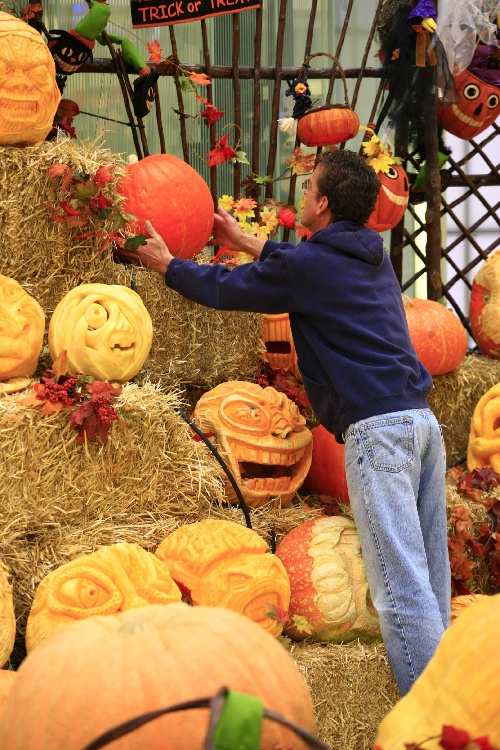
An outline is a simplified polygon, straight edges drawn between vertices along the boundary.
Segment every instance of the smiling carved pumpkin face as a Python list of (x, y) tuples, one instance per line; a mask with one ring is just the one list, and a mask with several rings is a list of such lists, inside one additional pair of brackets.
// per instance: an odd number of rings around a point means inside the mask
[(382, 232), (395, 227), (399, 222), (403, 216), (408, 205), (409, 199), (409, 184), (406, 172), (402, 166), (397, 164), (393, 164), (389, 166), (387, 174), (381, 171), (377, 172), (377, 176), (381, 182), (381, 186), (374, 209), (366, 225), (368, 227), (378, 232)]
[(466, 69), (454, 78), (458, 94), (455, 103), (445, 106), (438, 106), (438, 123), (448, 132), (460, 138), (468, 140), (480, 134), (494, 122), (500, 113), (500, 88), (482, 80)]
[(0, 12), (0, 145), (32, 145), (43, 141), (51, 130), (54, 118), (61, 96), (56, 82), (54, 61), (40, 34), (23, 21), (7, 13)]
[(72, 374), (90, 375), (98, 379), (125, 382), (138, 373), (149, 353), (152, 341), (152, 324), (150, 316), (138, 294), (125, 286), (100, 284), (84, 284), (73, 289), (59, 302), (50, 321), (48, 340), (51, 355), (54, 361), (63, 350), (67, 351), (68, 371)]
[(45, 322), (45, 314), (36, 300), (28, 294), (15, 279), (0, 275), (0, 381), (8, 380), (12, 378), (30, 376), (35, 372), (43, 342)]
[[(263, 388), (259, 385), (240, 381), (231, 381), (217, 386), (199, 399), (194, 412), (194, 420), (204, 433), (212, 433), (215, 437), (211, 439), (222, 453), (247, 504), (257, 508), (280, 495), (282, 508), (288, 505), (307, 475), (310, 466), (312, 453), (312, 435), (295, 403), (284, 394), (271, 387)], [(225, 495), (230, 502), (236, 502), (236, 494), (228, 482)]]

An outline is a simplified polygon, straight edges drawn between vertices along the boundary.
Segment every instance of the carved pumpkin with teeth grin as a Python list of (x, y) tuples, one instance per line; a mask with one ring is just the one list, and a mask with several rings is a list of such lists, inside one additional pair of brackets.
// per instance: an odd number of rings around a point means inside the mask
[(381, 186), (374, 209), (367, 223), (367, 226), (377, 232), (382, 232), (394, 228), (399, 222), (403, 216), (408, 205), (409, 199), (409, 184), (406, 172), (402, 166), (397, 164), (390, 164), (387, 172), (377, 171), (377, 175), (381, 183)]
[[(215, 436), (211, 439), (223, 456), (247, 504), (252, 507), (259, 507), (274, 498), (280, 497), (282, 507), (287, 506), (304, 481), (310, 467), (312, 452), (312, 435), (295, 403), (284, 394), (271, 387), (263, 388), (259, 385), (240, 381), (231, 381), (217, 386), (202, 396), (196, 406), (193, 417), (200, 429)], [(237, 501), (234, 491), (228, 481), (226, 488), (227, 499), (231, 502)]]
[(125, 286), (100, 284), (82, 284), (69, 292), (59, 303), (54, 311), (49, 325), (48, 344), (53, 361), (65, 350), (67, 351), (68, 371), (73, 374), (90, 375), (100, 380), (126, 382), (137, 374), (148, 356), (152, 341), (152, 324), (150, 316), (138, 294)]
[(458, 94), (455, 103), (445, 106), (438, 106), (438, 121), (440, 126), (453, 135), (466, 140), (473, 138), (480, 134), (494, 122), (500, 113), (500, 88), (485, 81), (474, 75), (470, 70), (466, 69), (454, 78)]

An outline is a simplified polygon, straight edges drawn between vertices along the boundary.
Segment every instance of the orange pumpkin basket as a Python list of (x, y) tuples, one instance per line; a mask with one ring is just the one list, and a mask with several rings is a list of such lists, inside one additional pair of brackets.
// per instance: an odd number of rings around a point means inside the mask
[(311, 55), (306, 58), (299, 73), (299, 79), (303, 76), (308, 62), (316, 56), (325, 56), (331, 59), (338, 70), (343, 83), (345, 100), (345, 104), (332, 104), (328, 101), (325, 105), (308, 110), (299, 118), (297, 128), (297, 138), (306, 146), (320, 146), (335, 145), (353, 137), (358, 133), (360, 124), (358, 116), (351, 107), (348, 96), (347, 85), (343, 68), (335, 56), (324, 52), (319, 52)]

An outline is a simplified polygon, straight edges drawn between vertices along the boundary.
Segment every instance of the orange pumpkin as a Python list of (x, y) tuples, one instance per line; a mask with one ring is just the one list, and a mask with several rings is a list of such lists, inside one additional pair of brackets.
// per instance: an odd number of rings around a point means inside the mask
[(2, 711), (8, 696), (10, 693), (14, 684), (17, 674), (17, 672), (11, 670), (1, 669), (0, 672), (0, 713)]
[(408, 205), (409, 199), (409, 184), (406, 172), (402, 166), (397, 164), (389, 165), (387, 173), (379, 171), (377, 175), (381, 183), (381, 186), (375, 207), (367, 223), (367, 226), (377, 232), (381, 232), (391, 229), (397, 225), (403, 216)]
[(456, 102), (445, 106), (438, 106), (438, 124), (453, 135), (466, 140), (473, 138), (480, 134), (494, 122), (500, 113), (500, 88), (482, 80), (473, 74), (470, 70), (466, 69), (454, 78), (458, 94)]
[(410, 336), (418, 358), (431, 375), (436, 376), (448, 373), (455, 369), (463, 360), (467, 352), (468, 344), (466, 331), (457, 315), (442, 304), (435, 301), (408, 297), (403, 294), (403, 300)]
[(344, 457), (344, 445), (337, 443), (333, 435), (321, 425), (312, 429), (313, 442), (311, 466), (302, 487), (309, 492), (321, 495), (330, 495), (342, 502), (348, 504), (349, 500)]
[(309, 111), (298, 120), (297, 131), (297, 137), (305, 146), (314, 147), (338, 144), (354, 137), (359, 132), (359, 119), (357, 115), (349, 106), (339, 105), (327, 105)]
[(291, 595), (288, 613), (292, 621), (285, 626), (285, 633), (296, 640), (301, 640), (309, 635), (320, 641), (343, 643), (358, 639), (368, 642), (380, 637), (379, 619), (370, 598), (357, 530), (352, 520), (341, 517), (323, 516), (301, 524), (286, 535), (276, 549), (276, 556), (280, 558), (289, 576)]
[(211, 234), (214, 217), (214, 205), (208, 186), (199, 173), (181, 159), (169, 154), (155, 154), (127, 165), (125, 177), (121, 181), (118, 189), (125, 197), (124, 211), (138, 218), (138, 231), (142, 233), (144, 221), (150, 220), (156, 231), (160, 234), (174, 256), (185, 259), (191, 258), (204, 248)]
[(290, 326), (289, 317), (288, 313), (283, 313), (279, 314), (268, 314), (262, 316), (263, 324), (263, 339), (266, 350), (265, 358), (274, 369), (283, 369), (292, 373), (298, 382), (302, 382), (302, 380), (298, 366), (297, 357)]
[(474, 338), (481, 352), (485, 355), (495, 359), (500, 359), (500, 251), (497, 251), (488, 257), (473, 279), (470, 301), (469, 318)]
[[(22, 663), (0, 719), (0, 747), (5, 750), (81, 750), (102, 733), (132, 718), (179, 703), (214, 695), (222, 686), (258, 697), (267, 709), (275, 711), (310, 732), (314, 732), (314, 713), (309, 691), (291, 656), (276, 640), (249, 619), (229, 610), (216, 607), (191, 607), (182, 602), (165, 605), (152, 605), (115, 615), (91, 617), (59, 631), (33, 651)], [(159, 717), (111, 744), (117, 750), (149, 749), (190, 750), (203, 747), (209, 721), (208, 709), (196, 709)], [(260, 749), (305, 750), (306, 746), (292, 730), (264, 719)]]

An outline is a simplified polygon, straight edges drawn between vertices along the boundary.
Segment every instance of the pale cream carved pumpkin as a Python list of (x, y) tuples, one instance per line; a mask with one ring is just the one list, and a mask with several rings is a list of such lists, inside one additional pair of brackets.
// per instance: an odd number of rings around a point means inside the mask
[(500, 474), (500, 383), (497, 383), (485, 393), (476, 405), (472, 416), (468, 442), (467, 459), (467, 467), (469, 471), (486, 467), (491, 467)]
[[(289, 613), (292, 620), (285, 628), (286, 634), (298, 641), (310, 635), (316, 640), (338, 643), (346, 643), (357, 639), (368, 642), (380, 637), (379, 619), (370, 597), (358, 534), (354, 522), (347, 518), (341, 517), (324, 516), (301, 524), (286, 535), (276, 549), (276, 554), (282, 561), (289, 577), (291, 590)], [(310, 627), (304, 630), (296, 626), (294, 615)]]
[(18, 18), (8, 13), (0, 12), (0, 145), (32, 145), (43, 141), (51, 130), (54, 118), (61, 96), (56, 80), (55, 66), (54, 61), (40, 33)]
[(268, 545), (254, 530), (233, 522), (214, 519), (209, 519), (195, 523), (183, 525), (167, 537), (156, 550), (156, 555), (163, 561), (171, 576), (180, 586), (193, 605), (217, 606), (232, 610), (248, 617), (274, 636), (280, 635), (283, 624), (267, 615), (273, 606), (286, 612), (290, 601), (290, 587), (287, 574), (280, 560), (274, 554), (268, 554)]
[(27, 293), (19, 283), (14, 279), (0, 274), (0, 381), (4, 381), (14, 378), (30, 376), (35, 372), (42, 347), (45, 323), (45, 315), (37, 301)]
[(149, 353), (152, 341), (152, 325), (151, 318), (139, 295), (125, 286), (94, 283), (81, 285), (71, 290), (57, 305), (50, 322), (48, 340), (51, 355), (54, 361), (63, 350), (67, 350), (68, 371), (72, 374), (90, 375), (100, 380), (127, 382), (139, 372)]
[(12, 651), (14, 645), (16, 630), (16, 620), (14, 611), (12, 586), (9, 581), (9, 570), (0, 560), (0, 669), (7, 661)]
[(273, 369), (283, 369), (292, 373), (295, 378), (300, 382), (302, 382), (300, 371), (298, 367), (297, 357), (290, 326), (289, 317), (288, 313), (283, 313), (279, 314), (266, 314), (262, 316), (263, 322), (263, 338), (266, 349), (266, 353), (265, 358)]
[[(312, 435), (295, 403), (284, 394), (271, 387), (263, 388), (259, 385), (240, 381), (231, 381), (217, 386), (202, 396), (195, 407), (194, 420), (204, 433), (213, 433), (211, 439), (223, 456), (247, 504), (253, 507), (258, 507), (279, 496), (283, 507), (287, 506), (302, 484), (310, 467), (312, 452)], [(236, 496), (231, 484), (226, 482), (226, 494), (229, 501), (234, 503)]]
[(167, 569), (155, 555), (132, 543), (119, 543), (103, 547), (93, 553), (78, 558), (61, 566), (47, 575), (40, 583), (36, 591), (26, 628), (26, 646), (28, 652), (54, 632), (76, 621), (97, 615), (108, 615), (152, 604), (165, 604), (182, 600), (179, 589), (170, 576)]

